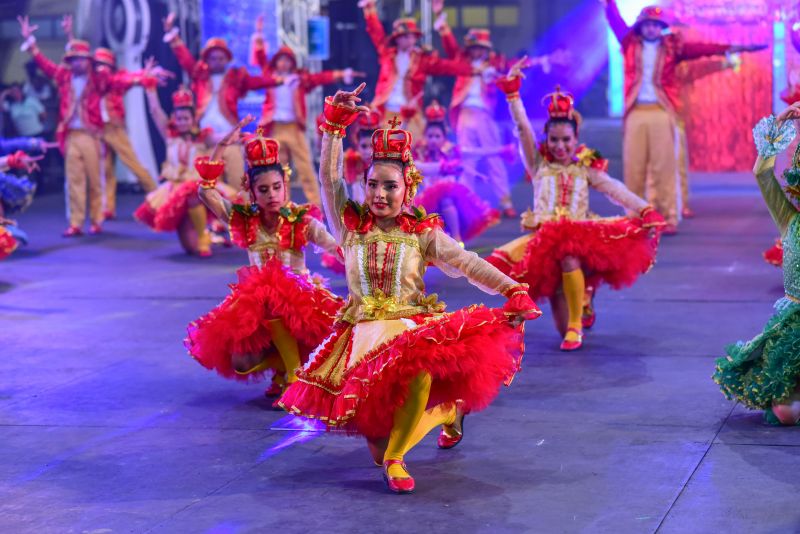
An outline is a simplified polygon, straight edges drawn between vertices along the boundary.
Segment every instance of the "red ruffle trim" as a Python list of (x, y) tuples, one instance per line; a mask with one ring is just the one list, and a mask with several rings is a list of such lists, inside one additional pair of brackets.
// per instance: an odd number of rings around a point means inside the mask
[(783, 263), (783, 250), (781, 240), (777, 239), (774, 245), (770, 248), (763, 252), (763, 256), (766, 262), (774, 266), (778, 267), (782, 267)]
[(293, 414), (322, 420), (330, 427), (342, 428), (372, 438), (389, 436), (395, 410), (405, 402), (410, 381), (424, 371), (432, 376), (432, 384), (428, 407), (463, 400), (466, 411), (473, 412), (486, 408), (497, 395), (501, 385), (508, 384), (518, 370), (524, 350), (522, 328), (513, 328), (506, 320), (502, 311), (481, 306), (474, 306), (439, 316), (420, 316), (411, 318), (422, 325), (398, 335), (369, 352), (360, 363), (347, 371), (341, 383), (337, 385), (318, 381), (311, 372), (330, 359), (332, 350), (339, 338), (349, 332), (346, 325), (339, 324), (333, 334), (319, 350), (309, 368), (300, 374), (300, 380), (288, 388), (277, 404)]
[[(572, 220), (564, 218), (544, 223), (536, 231), (528, 243), (522, 260), (506, 269), (511, 277), (530, 286), (529, 293), (535, 299), (552, 296), (561, 283), (561, 259), (567, 256), (577, 257), (588, 276), (587, 282), (595, 287), (601, 283), (605, 283), (616, 289), (632, 285), (640, 275), (646, 273), (654, 264), (658, 246), (658, 236), (642, 227), (640, 219), (622, 218), (587, 220)], [(491, 263), (496, 266), (503, 263), (500, 251), (495, 251)]]
[(193, 181), (185, 181), (172, 187), (166, 202), (155, 210), (146, 200), (134, 211), (134, 217), (154, 230), (160, 232), (167, 232), (176, 231), (187, 214), (190, 198), (197, 198), (199, 182)]
[(334, 255), (326, 252), (322, 254), (321, 259), (321, 265), (336, 274), (343, 275), (347, 272), (346, 271), (344, 265), (341, 260)]
[(309, 353), (330, 333), (335, 317), (343, 303), (342, 299), (323, 288), (317, 286), (307, 277), (297, 275), (276, 260), (271, 260), (262, 268), (250, 266), (237, 270), (238, 283), (230, 285), (232, 292), (222, 303), (207, 314), (189, 325), (184, 345), (192, 356), (206, 368), (215, 370), (224, 377), (246, 381), (262, 377), (267, 370), (247, 375), (236, 374), (231, 359), (233, 353), (246, 353), (255, 354), (268, 351), (272, 349), (269, 321), (273, 319), (281, 319), (289, 332), (298, 342), (302, 362), (306, 361)]
[(18, 243), (11, 233), (7, 229), (0, 225), (0, 260), (4, 259), (7, 257), (18, 247)]
[(442, 180), (427, 187), (416, 197), (415, 204), (424, 207), (427, 213), (443, 213), (442, 204), (446, 199), (452, 201), (458, 213), (461, 236), (464, 241), (471, 240), (499, 222), (500, 216), (499, 212), (482, 199), (465, 185), (453, 180)]

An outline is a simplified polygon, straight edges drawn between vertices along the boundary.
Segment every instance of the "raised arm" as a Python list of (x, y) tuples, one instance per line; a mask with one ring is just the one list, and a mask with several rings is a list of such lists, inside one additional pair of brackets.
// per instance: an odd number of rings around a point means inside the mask
[(145, 92), (151, 117), (162, 138), (166, 139), (168, 130), (169, 119), (162, 107), (155, 86), (151, 87), (148, 87)]
[(615, 0), (605, 0), (606, 5), (605, 10), (606, 16), (610, 27), (619, 42), (622, 43), (623, 39), (627, 36), (630, 31), (630, 28), (621, 16), (620, 12)]
[(459, 58), (455, 59), (443, 59), (436, 51), (431, 52), (422, 52), (425, 54), (422, 59), (421, 66), (422, 70), (425, 74), (439, 76), (470, 76), (476, 73), (470, 62), (464, 59)]
[(386, 34), (382, 24), (378, 16), (374, 0), (361, 0), (357, 6), (362, 7), (365, 20), (367, 33), (372, 41), (380, 57), (386, 50)]
[(613, 203), (626, 209), (633, 212), (640, 213), (649, 206), (647, 202), (633, 193), (620, 181), (610, 177), (605, 171), (590, 168), (589, 173), (589, 181), (590, 185), (603, 194)]
[(195, 68), (197, 61), (180, 37), (179, 30), (174, 24), (175, 17), (175, 13), (170, 13), (164, 20), (164, 42), (168, 43), (176, 57), (182, 69), (191, 76)]
[(758, 157), (753, 170), (765, 201), (773, 219), (780, 231), (781, 235), (785, 233), (793, 217), (797, 214), (797, 210), (787, 198), (775, 176), (774, 168), (776, 156), (788, 147), (795, 138), (797, 129), (793, 119), (800, 119), (800, 103), (796, 103), (785, 110), (777, 118), (773, 116), (761, 119), (754, 128), (753, 134), (757, 149)]
[(434, 27), (438, 31), (445, 54), (449, 58), (453, 59), (462, 55), (462, 50), (447, 21), (447, 13), (443, 11), (438, 14)]
[(36, 43), (35, 31), (39, 28), (37, 25), (31, 25), (27, 16), (18, 16), (17, 19), (20, 25), (20, 30), (24, 41), (20, 48), (22, 52), (28, 51), (31, 55), (37, 65), (47, 77), (52, 79), (56, 77), (62, 67), (52, 61), (41, 53)]
[[(533, 177), (541, 162), (541, 156), (538, 150), (533, 130), (519, 95), (519, 90), (521, 86), (522, 76), (517, 69), (513, 68), (508, 77), (500, 78), (496, 81), (497, 86), (505, 93), (509, 108), (515, 127), (515, 133), (519, 140), (521, 157), (527, 172)], [(518, 64), (527, 60), (523, 58)]]
[(363, 82), (353, 91), (339, 91), (332, 97), (326, 97), (323, 112), (326, 121), (319, 127), (323, 134), (321, 145), (319, 177), (321, 185), (323, 205), (328, 223), (335, 238), (340, 242), (343, 235), (342, 213), (348, 199), (343, 174), (343, 138), (346, 134), (346, 128), (356, 120), (360, 112), (369, 112), (369, 108), (358, 104), (361, 100), (359, 95), (367, 85)]
[(208, 209), (219, 219), (224, 221), (228, 221), (232, 213), (233, 207), (232, 203), (223, 197), (221, 193), (216, 189), (216, 181), (224, 173), (224, 161), (212, 161), (208, 156), (195, 158), (195, 167), (201, 178), (199, 189), (199, 198)]
[(715, 73), (723, 71), (733, 66), (727, 57), (723, 58), (706, 58), (684, 62), (680, 63), (677, 68), (677, 74), (683, 83), (693, 83), (698, 80)]

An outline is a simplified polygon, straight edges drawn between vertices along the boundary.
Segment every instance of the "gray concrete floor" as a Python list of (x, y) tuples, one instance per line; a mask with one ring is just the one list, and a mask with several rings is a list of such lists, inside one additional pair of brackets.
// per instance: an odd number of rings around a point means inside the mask
[[(0, 266), (0, 532), (309, 532), (799, 532), (800, 449), (797, 430), (763, 426), (760, 416), (726, 401), (710, 379), (714, 359), (728, 342), (758, 333), (781, 290), (781, 273), (760, 260), (776, 233), (748, 175), (703, 175), (694, 182), (697, 218), (682, 225), (680, 236), (664, 239), (658, 265), (632, 289), (619, 292), (602, 290), (597, 299), (599, 318), (581, 353), (558, 353), (558, 337), (547, 315), (529, 325), (524, 370), (487, 411), (467, 418), (465, 441), (454, 451), (438, 451), (431, 435), (406, 458), (419, 485), (415, 496), (389, 495), (360, 440), (311, 431), (270, 408), (259, 385), (245, 386), (220, 379), (188, 358), (181, 344), (186, 324), (218, 303), (245, 256), (240, 250), (221, 250), (211, 260), (199, 261), (182, 255), (173, 235), (154, 235), (128, 218), (139, 198), (122, 197), (122, 220), (108, 223), (105, 236), (68, 240), (58, 237), (64, 223), (61, 197), (42, 197), (20, 220), (33, 242)], [(473, 302), (499, 303), (463, 282), (431, 271), (429, 286), (454, 308)], [(516, 223), (504, 222), (474, 244), (481, 252), (518, 234)], [(520, 208), (531, 196), (526, 184), (517, 187)], [(598, 200), (599, 212), (610, 211), (606, 203)], [(342, 281), (333, 280), (335, 290), (343, 292)]]

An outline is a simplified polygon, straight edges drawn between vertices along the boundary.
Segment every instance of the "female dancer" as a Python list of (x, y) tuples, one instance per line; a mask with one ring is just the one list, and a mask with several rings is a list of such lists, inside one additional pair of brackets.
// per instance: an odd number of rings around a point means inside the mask
[[(196, 116), (192, 92), (182, 87), (172, 95), (173, 109), (168, 119), (160, 104), (155, 87), (148, 87), (146, 93), (152, 118), (167, 145), (166, 160), (161, 167), (161, 183), (157, 189), (147, 194), (144, 201), (134, 213), (135, 218), (158, 232), (168, 232), (177, 231), (180, 242), (186, 252), (203, 258), (211, 256), (211, 237), (207, 227), (207, 211), (198, 198), (198, 176), (192, 164), (197, 156), (207, 154), (213, 144), (211, 131), (207, 129), (200, 130)], [(225, 194), (232, 198), (236, 193), (229, 185), (221, 183), (216, 186)]]
[[(29, 206), (32, 201), (37, 186), (27, 176), (8, 175), (8, 171), (17, 170), (29, 173), (38, 168), (38, 163), (44, 156), (31, 156), (19, 149), (14, 152), (0, 158), (0, 260), (11, 254), (20, 243), (27, 244), (27, 235), (17, 227), (16, 222), (6, 217), (21, 212)], [(14, 146), (28, 144), (31, 149), (36, 149), (46, 146), (42, 140), (33, 138), (29, 139), (20, 138), (15, 140), (0, 140), (0, 149), (3, 145)]]
[[(664, 224), (661, 216), (643, 200), (632, 193), (621, 183), (606, 174), (607, 164), (596, 151), (578, 145), (579, 115), (573, 108), (573, 98), (558, 89), (547, 97), (548, 120), (545, 125), (546, 141), (538, 148), (523, 104), (519, 97), (522, 77), (519, 61), (505, 78), (498, 79), (498, 85), (505, 93), (518, 134), (524, 163), (534, 185), (534, 211), (523, 214), (522, 224), (530, 233), (494, 251), (487, 260), (519, 281), (528, 282), (532, 299), (549, 298), (558, 330), (563, 337), (560, 350), (571, 351), (581, 348), (583, 335), (582, 317), (586, 285), (596, 288), (600, 282), (605, 282), (616, 289), (633, 283), (639, 275), (649, 270), (655, 260), (659, 234), (649, 230)], [(622, 217), (599, 218), (589, 212), (589, 186), (607, 195), (612, 202), (640, 215), (641, 219)]]
[(464, 153), (447, 139), (446, 110), (435, 101), (425, 109), (426, 122), (424, 143), (419, 144), (415, 153), (416, 166), (429, 181), (414, 202), (430, 213), (440, 213), (444, 222), (445, 231), (463, 246), (463, 242), (472, 239), (499, 222), (500, 213), (479, 197), (467, 186), (458, 181), (458, 177), (464, 170), (461, 164), (461, 157), (479, 157), (501, 154), (506, 149), (502, 147), (488, 149), (478, 148), (470, 148), (468, 153)]
[(289, 173), (279, 162), (279, 145), (276, 140), (263, 137), (262, 128), (244, 145), (248, 169), (242, 190), (249, 195), (248, 204), (232, 204), (216, 189), (216, 179), (225, 171), (221, 156), (225, 147), (238, 141), (239, 129), (253, 119), (249, 116), (221, 141), (210, 158), (198, 158), (195, 164), (201, 177), (200, 196), (203, 203), (221, 220), (229, 221), (233, 243), (248, 250), (251, 265), (238, 270), (239, 282), (232, 286), (232, 292), (219, 306), (189, 326), (185, 345), (193, 357), (206, 368), (215, 370), (224, 377), (245, 380), (262, 377), (267, 371), (272, 371), (272, 384), (266, 392), (266, 396), (278, 396), (285, 386), (296, 381), (295, 369), (305, 362), (310, 351), (321, 342), (331, 329), (335, 316), (343, 301), (323, 287), (320, 279), (311, 277), (305, 264), (304, 249), (310, 243), (335, 255), (338, 245), (319, 220), (321, 213), (313, 204), (297, 205), (289, 201)]
[[(759, 335), (746, 342), (738, 342), (726, 348), (727, 356), (716, 360), (716, 369), (713, 378), (728, 398), (738, 400), (749, 408), (764, 410), (765, 418), (771, 424), (796, 425), (800, 420), (800, 268), (800, 219), (797, 209), (782, 191), (774, 172), (776, 156), (785, 150), (796, 136), (797, 127), (794, 121), (800, 118), (800, 101), (786, 109), (776, 117), (772, 116), (760, 120), (753, 132), (758, 154), (754, 170), (760, 189), (771, 214), (782, 236), (785, 297), (775, 303), (775, 313)], [(792, 167), (783, 174), (788, 184), (787, 191), (796, 199), (800, 199), (800, 147), (794, 153)]]
[[(411, 153), (411, 134), (391, 121), (392, 128), (376, 130), (372, 138), (373, 156), (366, 184), (366, 202), (363, 206), (348, 200), (341, 174), (342, 140), (346, 129), (366, 107), (358, 104), (363, 83), (353, 92), (340, 91), (326, 99), (320, 174), (327, 217), (344, 252), (349, 299), (329, 337), (315, 351), (295, 382), (277, 403), (290, 413), (321, 420), (329, 426), (366, 436), (376, 462), (383, 464), (385, 481), (392, 492), (409, 494), (416, 486), (403, 461), (405, 453), (434, 427), (445, 424), (438, 445), (447, 449), (460, 442), (463, 415), (457, 415), (455, 404), (459, 400), (462, 414), (485, 408), (519, 368), (522, 336), (520, 324), (541, 314), (523, 287), (459, 245), (442, 231), (439, 216), (408, 212), (422, 177), (415, 167)], [(475, 305), (450, 313), (443, 313), (446, 305), (424, 291), (423, 274), (429, 261), (454, 276), (463, 275), (486, 290), (509, 298), (502, 310)]]

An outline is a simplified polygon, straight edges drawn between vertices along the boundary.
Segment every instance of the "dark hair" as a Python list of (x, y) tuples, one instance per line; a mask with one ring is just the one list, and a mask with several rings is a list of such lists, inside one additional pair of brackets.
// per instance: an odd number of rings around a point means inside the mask
[(274, 163), (276, 164), (258, 166), (252, 167), (247, 170), (248, 181), (251, 191), (254, 182), (259, 175), (264, 174), (270, 172), (277, 172), (283, 177), (285, 177), (285, 172), (283, 167), (280, 163)]
[(441, 121), (431, 121), (426, 124), (424, 132), (425, 131), (426, 132), (431, 128), (439, 128), (442, 132), (442, 133), (445, 137), (447, 133), (447, 129), (445, 123)]
[(578, 124), (575, 119), (561, 118), (551, 118), (546, 121), (544, 128), (545, 133), (549, 133), (549, 129), (552, 125), (561, 124), (568, 124), (572, 126), (574, 134), (577, 138), (578, 134)]
[(376, 163), (380, 164), (384, 164), (393, 166), (400, 170), (401, 174), (404, 174), (405, 170), (405, 164), (400, 161), (392, 159), (379, 159), (377, 160), (373, 158), (369, 166), (364, 173), (364, 179), (365, 183), (370, 172), (374, 167)]
[(360, 141), (364, 138), (369, 137), (371, 138), (374, 133), (374, 131), (375, 130), (362, 128), (358, 130), (357, 136), (357, 140)]

